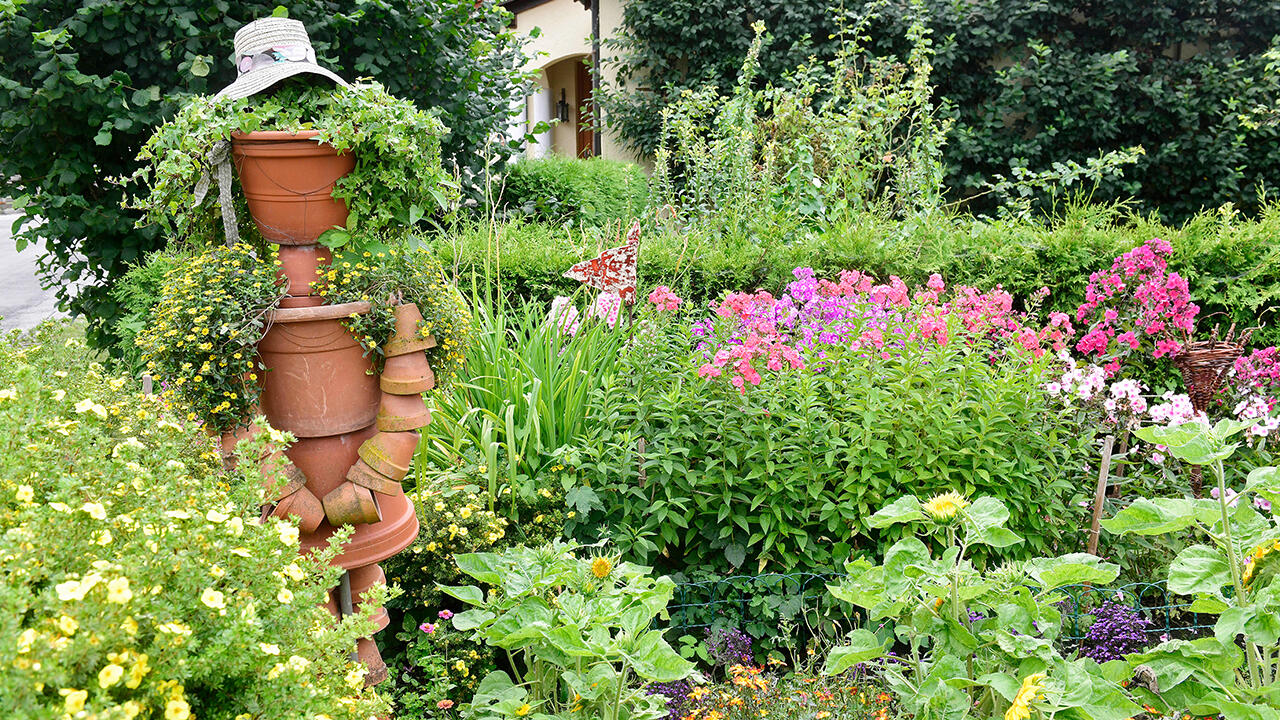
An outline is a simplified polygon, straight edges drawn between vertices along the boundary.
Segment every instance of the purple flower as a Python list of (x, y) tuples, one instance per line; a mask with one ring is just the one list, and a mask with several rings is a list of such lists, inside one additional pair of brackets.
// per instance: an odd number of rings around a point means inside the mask
[(746, 633), (737, 628), (716, 628), (707, 630), (704, 645), (711, 660), (716, 666), (726, 666), (731, 664), (751, 662), (752, 639)]
[(1106, 601), (1092, 613), (1095, 619), (1093, 623), (1088, 629), (1080, 645), (1080, 655), (1094, 660), (1100, 663), (1121, 658), (1125, 655), (1140, 651), (1148, 646), (1147, 631), (1152, 623), (1144, 617), (1139, 610), (1116, 601)]

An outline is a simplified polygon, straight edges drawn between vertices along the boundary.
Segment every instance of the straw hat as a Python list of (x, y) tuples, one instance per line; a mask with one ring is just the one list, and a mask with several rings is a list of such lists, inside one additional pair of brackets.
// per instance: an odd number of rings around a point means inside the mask
[(284, 18), (268, 17), (244, 25), (235, 35), (234, 42), (238, 79), (217, 93), (218, 97), (244, 98), (262, 91), (287, 78), (304, 73), (320, 75), (342, 86), (348, 86), (347, 82), (331, 71), (318, 65), (306, 29), (300, 21)]

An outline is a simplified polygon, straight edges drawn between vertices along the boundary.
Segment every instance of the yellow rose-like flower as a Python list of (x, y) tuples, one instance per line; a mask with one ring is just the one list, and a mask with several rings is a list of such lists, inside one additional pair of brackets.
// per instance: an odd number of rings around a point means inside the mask
[(286, 525), (281, 525), (278, 529), (279, 538), (282, 543), (289, 546), (297, 545), (299, 541), (299, 531), (296, 526)]
[(293, 594), (288, 588), (282, 588), (277, 595), (277, 600), (282, 604), (290, 604), (293, 600)]
[(34, 497), (34, 491), (32, 487), (28, 485), (19, 485), (15, 493), (15, 499), (20, 503), (29, 503), (33, 501)]
[(94, 519), (99, 520), (104, 520), (107, 516), (104, 506), (98, 503), (87, 502), (82, 505), (81, 509), (88, 514)]
[(532, 709), (530, 705), (526, 703), (519, 707), (515, 712), (516, 716), (521, 717), (526, 716), (530, 713)]
[(126, 577), (119, 577), (109, 582), (107, 586), (108, 593), (107, 600), (112, 603), (123, 604), (127, 603), (134, 596), (129, 586), (129, 579)]
[(223, 593), (211, 588), (206, 588), (202, 591), (201, 598), (201, 602), (211, 609), (221, 609), (225, 608), (225, 601)]
[(149, 671), (148, 657), (145, 653), (139, 655), (136, 661), (129, 671), (129, 678), (124, 685), (130, 689), (136, 689), (140, 685), (142, 680)]
[(344, 679), (347, 685), (354, 689), (358, 689), (363, 683), (366, 672), (365, 668), (362, 665), (348, 672)]
[(66, 615), (61, 615), (56, 622), (58, 629), (64, 634), (68, 636), (74, 635), (78, 628), (78, 622), (73, 618)]
[(89, 693), (85, 690), (63, 688), (58, 692), (65, 697), (64, 711), (70, 714), (74, 714), (83, 710)]
[(121, 627), (128, 635), (132, 636), (137, 634), (139, 627), (135, 619), (132, 616), (124, 618), (126, 619), (121, 623)]
[(604, 579), (612, 572), (613, 564), (608, 558), (603, 557), (599, 557), (591, 562), (591, 572), (597, 579)]
[(1024, 679), (1010, 707), (1004, 715), (1004, 720), (1028, 720), (1031, 715), (1030, 703), (1034, 702), (1040, 695), (1043, 687), (1042, 682), (1046, 677), (1045, 673), (1034, 673)]
[(100, 687), (104, 689), (109, 688), (118, 683), (124, 675), (124, 668), (119, 665), (114, 663), (110, 663), (102, 668), (98, 675), (98, 683)]
[(187, 720), (190, 716), (190, 708), (187, 702), (181, 699), (174, 699), (167, 702), (165, 708), (165, 720)]
[(132, 720), (142, 712), (143, 708), (141, 704), (134, 700), (130, 700), (120, 705), (120, 709), (124, 712), (125, 720)]
[(947, 492), (933, 497), (921, 505), (922, 510), (935, 520), (949, 520), (954, 518), (960, 510), (970, 505), (965, 497), (955, 492)]

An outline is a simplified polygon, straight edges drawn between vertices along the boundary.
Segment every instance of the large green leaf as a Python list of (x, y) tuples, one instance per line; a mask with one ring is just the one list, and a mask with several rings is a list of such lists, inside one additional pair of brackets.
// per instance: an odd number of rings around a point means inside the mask
[(1203, 594), (1222, 597), (1222, 588), (1232, 583), (1228, 560), (1218, 549), (1201, 544), (1189, 546), (1178, 554), (1170, 566), (1168, 581), (1168, 589), (1173, 593), (1190, 595)]
[(923, 572), (920, 568), (927, 566), (930, 558), (928, 549), (923, 542), (914, 537), (908, 537), (894, 544), (886, 553), (884, 564), (884, 579), (887, 592), (893, 596), (899, 596), (910, 588), (913, 579)]
[(897, 499), (892, 503), (882, 508), (870, 517), (868, 525), (873, 528), (882, 528), (897, 524), (908, 523), (923, 520), (924, 516), (918, 498), (912, 495), (907, 495)]
[(1220, 518), (1220, 510), (1216, 501), (1167, 498), (1153, 499), (1139, 498), (1111, 518), (1103, 520), (1101, 524), (1104, 529), (1115, 534), (1157, 535), (1176, 532), (1195, 525), (1197, 521), (1208, 525)]
[(438, 589), (451, 596), (469, 604), (478, 606), (484, 604), (484, 593), (480, 588), (473, 586), (451, 586), (437, 585)]
[(496, 586), (501, 584), (502, 578), (501, 572), (503, 568), (502, 556), (494, 553), (466, 553), (455, 555), (454, 562), (461, 571), (483, 583)]
[(1086, 553), (1076, 553), (1053, 558), (1039, 558), (1029, 561), (1026, 565), (1027, 574), (1046, 590), (1050, 590), (1067, 585), (1090, 583), (1100, 585), (1109, 584), (1118, 577), (1120, 569), (1118, 565), (1104, 561), (1094, 555)]
[(850, 633), (848, 637), (848, 644), (840, 647), (834, 648), (829, 652), (824, 673), (828, 675), (836, 675), (859, 663), (865, 662), (884, 656), (887, 641), (880, 639), (876, 634), (864, 629), (858, 629)]

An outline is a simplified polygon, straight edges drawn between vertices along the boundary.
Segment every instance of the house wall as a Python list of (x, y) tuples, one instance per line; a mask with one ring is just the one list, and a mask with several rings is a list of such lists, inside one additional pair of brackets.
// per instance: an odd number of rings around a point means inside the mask
[[(539, 121), (554, 118), (556, 105), (560, 99), (560, 89), (566, 89), (566, 101), (574, 108), (576, 93), (576, 80), (573, 64), (564, 60), (591, 55), (591, 13), (577, 0), (551, 0), (516, 14), (515, 31), (530, 37), (525, 47), (530, 59), (528, 67), (543, 70), (538, 79), (540, 90), (526, 100), (526, 127), (531, 127)], [(576, 108), (569, 122), (555, 125), (552, 130), (539, 136), (535, 145), (530, 147), (528, 154), (537, 157), (553, 151), (559, 154), (573, 156), (576, 150)], [(601, 38), (611, 38), (622, 23), (623, 0), (599, 0)], [(601, 134), (601, 155), (606, 158), (637, 162), (636, 156), (625, 149), (609, 131)], [(611, 83), (617, 75), (606, 62), (604, 69), (605, 83)], [(532, 37), (534, 27), (540, 31), (537, 37)]]

